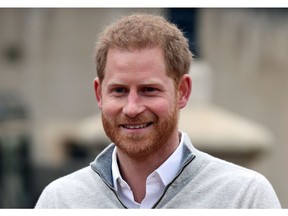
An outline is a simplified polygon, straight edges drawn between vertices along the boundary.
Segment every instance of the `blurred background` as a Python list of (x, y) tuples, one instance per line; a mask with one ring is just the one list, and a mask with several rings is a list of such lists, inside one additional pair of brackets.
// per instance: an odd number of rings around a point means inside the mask
[(175, 8), (171, 9), (141, 8), (118, 8), (61, 9), (53, 8), (34, 9), (1, 8), (0, 13), (0, 208), (33, 208), (41, 192), (47, 184), (55, 179), (88, 165), (109, 142), (103, 132), (93, 88), (93, 80), (96, 75), (93, 59), (93, 50), (97, 35), (105, 26), (120, 17), (135, 12), (143, 12), (163, 15), (178, 25), (189, 39), (191, 49), (196, 56), (190, 72), (193, 80), (193, 90), (191, 100), (181, 114), (180, 129), (188, 133), (196, 147), (213, 155), (260, 172), (271, 182), (284, 208), (288, 208), (288, 174), (287, 170), (288, 138), (288, 102), (287, 98), (288, 86), (288, 9), (243, 9)]

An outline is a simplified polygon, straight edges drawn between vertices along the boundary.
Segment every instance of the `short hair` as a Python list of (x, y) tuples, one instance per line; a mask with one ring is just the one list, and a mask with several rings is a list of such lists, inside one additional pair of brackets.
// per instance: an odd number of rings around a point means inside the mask
[(183, 75), (189, 73), (190, 65), (192, 61), (192, 54), (189, 49), (188, 39), (184, 37), (183, 32), (174, 24), (169, 22), (161, 16), (148, 14), (135, 14), (123, 17), (109, 26), (100, 34), (98, 42), (96, 45), (96, 52), (95, 56), (97, 75), (101, 83), (103, 81), (105, 74), (105, 68), (107, 59), (107, 55), (110, 48), (116, 48), (133, 50), (134, 49), (152, 48), (158, 46), (162, 49), (165, 61), (167, 75), (173, 79), (175, 84), (177, 84)]

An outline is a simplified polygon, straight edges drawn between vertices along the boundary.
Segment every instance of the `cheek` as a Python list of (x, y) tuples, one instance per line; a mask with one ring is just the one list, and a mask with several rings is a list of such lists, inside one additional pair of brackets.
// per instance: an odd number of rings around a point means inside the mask
[[(146, 106), (145, 110), (153, 113), (159, 117), (164, 118), (175, 109), (176, 103), (172, 98), (160, 98), (162, 99), (157, 98), (159, 99), (148, 100), (144, 100), (142, 105)], [(120, 100), (111, 100), (107, 98), (102, 101), (102, 112), (106, 117), (107, 118), (113, 118), (118, 116), (122, 113), (125, 102), (124, 102)]]
[(120, 113), (122, 109), (121, 106), (121, 104), (111, 100), (112, 101), (108, 100), (104, 100), (102, 103), (102, 112), (106, 117), (110, 118)]
[(173, 109), (175, 105), (175, 104), (167, 100), (162, 100), (164, 101), (159, 101), (154, 103), (150, 103), (150, 105), (148, 106), (152, 112), (154, 112), (158, 117), (163, 118), (167, 117), (168, 113), (170, 113)]

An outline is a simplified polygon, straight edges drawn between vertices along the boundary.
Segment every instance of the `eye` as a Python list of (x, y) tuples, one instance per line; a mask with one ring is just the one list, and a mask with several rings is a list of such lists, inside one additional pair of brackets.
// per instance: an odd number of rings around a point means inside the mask
[(150, 87), (145, 87), (144, 90), (144, 92), (149, 92), (147, 93), (151, 92), (155, 92), (156, 90), (156, 88)]
[(114, 89), (113, 88), (113, 92), (118, 93), (125, 93), (125, 89), (121, 87), (119, 87)]
[(116, 96), (120, 96), (124, 95), (127, 91), (127, 89), (123, 87), (116, 87), (112, 89), (111, 88), (111, 93)]
[(159, 90), (157, 88), (153, 87), (144, 87), (142, 90), (143, 94), (149, 96), (155, 96), (158, 92)]

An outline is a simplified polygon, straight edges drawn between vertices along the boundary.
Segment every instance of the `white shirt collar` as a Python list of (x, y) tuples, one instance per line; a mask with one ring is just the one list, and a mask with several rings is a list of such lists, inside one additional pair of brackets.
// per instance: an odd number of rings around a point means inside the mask
[(116, 145), (113, 151), (112, 158), (112, 169), (113, 183), (116, 190), (117, 191), (118, 191), (117, 180), (118, 178), (122, 179), (119, 169), (117, 159), (117, 148)]
[(179, 144), (177, 148), (173, 153), (160, 167), (155, 170), (159, 175), (161, 179), (165, 186), (167, 186), (174, 178), (179, 170), (181, 165), (181, 161), (183, 156), (183, 136), (181, 133), (181, 139)]

